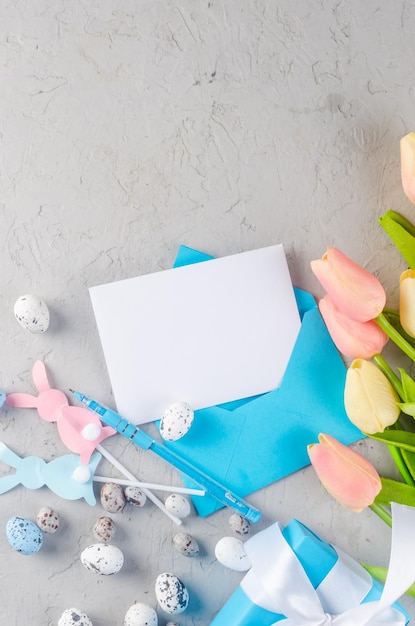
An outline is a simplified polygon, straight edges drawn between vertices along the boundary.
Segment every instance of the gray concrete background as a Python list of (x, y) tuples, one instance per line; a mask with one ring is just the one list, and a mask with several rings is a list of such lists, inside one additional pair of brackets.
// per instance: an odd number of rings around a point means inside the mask
[[(32, 391), (31, 367), (35, 359), (43, 359), (57, 388), (80, 387), (111, 405), (111, 390), (89, 299), (88, 286), (170, 268), (181, 243), (220, 257), (276, 243), (284, 243), (294, 285), (322, 295), (308, 265), (330, 245), (337, 246), (383, 280), (390, 305), (396, 304), (398, 277), (405, 264), (375, 220), (390, 207), (415, 221), (415, 210), (402, 193), (399, 166), (399, 138), (415, 126), (414, 92), (415, 76), (415, 3), (407, 1), (271, 0), (234, 1), (30, 0), (0, 0), (0, 282), (1, 387), (6, 391)], [(127, 608), (137, 600), (155, 606), (154, 579), (161, 571), (173, 571), (187, 583), (192, 598), (189, 610), (176, 619), (181, 626), (207, 626), (243, 576), (223, 568), (214, 558), (214, 545), (228, 530), (229, 511), (221, 511), (201, 521), (193, 513), (185, 525), (203, 547), (200, 559), (185, 559), (174, 551), (170, 539), (177, 528), (149, 503), (142, 509), (126, 509), (115, 518), (118, 529), (115, 543), (125, 552), (126, 564), (116, 577), (103, 578), (86, 571), (79, 562), (79, 552), (92, 541), (92, 526), (104, 509), (61, 500), (46, 489), (31, 491), (18, 487), (0, 498), (0, 530), (12, 514), (34, 519), (41, 506), (53, 506), (61, 517), (61, 527), (35, 557), (14, 554), (0, 531), (0, 623), (54, 626), (65, 607), (83, 608), (96, 626), (121, 626)], [(297, 517), (356, 558), (379, 566), (388, 564), (390, 530), (370, 511), (357, 514), (344, 510), (324, 492), (310, 467), (250, 497), (265, 515), (255, 531), (278, 519), (284, 523)], [(56, 436), (55, 425), (40, 420), (34, 410), (2, 409), (0, 416), (1, 439), (21, 455), (36, 454), (48, 460), (66, 451)], [(44, 335), (33, 335), (20, 328), (13, 316), (14, 300), (29, 292), (44, 297), (51, 311), (51, 326)], [(144, 480), (180, 480), (166, 465), (115, 438), (105, 445)], [(384, 472), (392, 469), (385, 449), (367, 441), (356, 445)], [(403, 601), (415, 617), (415, 604), (407, 598)], [(159, 624), (164, 625), (169, 618), (159, 610)]]

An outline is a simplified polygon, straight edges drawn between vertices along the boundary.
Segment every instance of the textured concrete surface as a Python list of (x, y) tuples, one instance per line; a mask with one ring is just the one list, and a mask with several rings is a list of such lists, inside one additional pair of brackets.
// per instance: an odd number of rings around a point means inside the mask
[[(405, 264), (375, 221), (389, 207), (415, 220), (415, 211), (402, 193), (399, 169), (399, 138), (415, 126), (414, 92), (415, 76), (415, 3), (407, 1), (271, 0), (136, 1), (128, 0), (0, 0), (0, 282), (0, 386), (7, 391), (33, 391), (31, 368), (35, 359), (44, 359), (57, 388), (80, 387), (111, 405), (111, 390), (89, 299), (88, 286), (171, 267), (180, 243), (220, 256), (284, 242), (294, 285), (322, 295), (309, 269), (309, 261), (320, 256), (328, 245), (335, 245), (380, 277), (387, 290), (390, 305), (396, 304), (398, 277)], [(142, 509), (126, 509), (115, 517), (118, 529), (114, 542), (125, 552), (126, 564), (116, 577), (98, 577), (81, 566), (78, 553), (93, 540), (91, 528), (104, 509), (62, 500), (45, 489), (31, 491), (18, 487), (0, 498), (0, 624), (53, 626), (66, 607), (83, 608), (96, 626), (121, 626), (127, 608), (137, 600), (155, 606), (154, 579), (162, 570), (177, 573), (188, 586), (192, 598), (188, 611), (176, 619), (181, 626), (207, 626), (241, 579), (241, 574), (223, 569), (213, 557), (216, 540), (229, 533), (227, 510), (202, 520), (193, 515), (185, 523), (202, 547), (200, 559), (186, 559), (175, 552), (170, 539), (177, 528), (149, 503)], [(278, 519), (284, 523), (295, 516), (360, 560), (379, 565), (388, 564), (390, 530), (369, 511), (357, 514), (342, 509), (324, 491), (309, 468), (251, 496), (265, 514), (257, 530)], [(48, 460), (65, 451), (52, 424), (39, 419), (35, 410), (2, 409), (0, 416), (0, 438), (20, 455), (36, 454)], [(20, 515), (33, 519), (42, 505), (53, 506), (61, 517), (61, 526), (36, 556), (26, 557), (11, 551), (1, 531), (10, 515)], [(47, 301), (52, 316), (49, 330), (41, 336), (21, 330), (13, 316), (14, 301), (25, 293), (36, 293)], [(114, 438), (106, 446), (143, 480), (180, 480), (164, 464)], [(380, 469), (391, 470), (386, 450), (368, 442), (359, 444)], [(403, 601), (415, 618), (415, 604), (407, 598)], [(163, 626), (169, 618), (159, 610), (159, 622)]]

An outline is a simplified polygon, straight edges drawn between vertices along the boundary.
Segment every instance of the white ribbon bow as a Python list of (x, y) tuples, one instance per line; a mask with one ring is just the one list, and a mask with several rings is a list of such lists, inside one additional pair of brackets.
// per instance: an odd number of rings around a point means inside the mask
[(404, 626), (406, 622), (405, 614), (390, 606), (402, 595), (415, 580), (415, 508), (392, 503), (392, 529), (391, 552), (387, 578), (380, 600), (360, 604), (372, 587), (372, 578), (358, 563), (336, 548), (339, 559), (315, 591), (298, 559), (285, 539), (278, 523), (274, 524), (245, 542), (245, 549), (252, 566), (240, 585), (246, 594), (257, 605), (269, 611), (287, 616), (282, 620), (275, 622), (275, 626)]

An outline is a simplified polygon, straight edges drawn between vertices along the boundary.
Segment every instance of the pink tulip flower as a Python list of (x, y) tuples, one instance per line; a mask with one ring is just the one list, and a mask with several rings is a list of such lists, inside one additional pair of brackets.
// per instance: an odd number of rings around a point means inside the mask
[(356, 263), (336, 248), (329, 247), (321, 259), (312, 261), (311, 268), (313, 272), (339, 310), (350, 319), (360, 322), (366, 322), (375, 318), (382, 312), (386, 302), (386, 295), (383, 287), (376, 277)]
[(401, 171), (401, 179), (404, 192), (408, 199), (413, 203), (415, 203), (415, 133), (411, 132), (401, 138), (400, 145)]
[(388, 337), (375, 321), (371, 320), (366, 322), (358, 322), (351, 319), (342, 313), (336, 306), (330, 296), (326, 295), (319, 303), (319, 309), (325, 323), (334, 343), (339, 351), (345, 356), (353, 359), (357, 358), (370, 359), (376, 354), (380, 354), (383, 348), (388, 341)]
[(327, 434), (319, 434), (319, 443), (308, 446), (308, 454), (313, 467), (322, 484), (331, 496), (343, 506), (359, 512), (373, 503), (382, 486), (380, 476), (374, 467), (366, 458)]

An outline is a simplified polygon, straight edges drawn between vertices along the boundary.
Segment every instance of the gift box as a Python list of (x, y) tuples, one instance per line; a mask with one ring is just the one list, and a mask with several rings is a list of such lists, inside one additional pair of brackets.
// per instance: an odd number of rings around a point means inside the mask
[[(245, 549), (252, 566), (234, 593), (212, 622), (210, 626), (269, 626), (280, 623), (284, 626), (324, 626), (331, 624), (338, 626), (352, 626), (396, 624), (403, 626), (409, 623), (410, 617), (404, 608), (396, 601), (411, 584), (414, 568), (411, 563), (408, 567), (413, 570), (402, 575), (402, 560), (408, 564), (402, 537), (401, 548), (397, 548), (398, 559), (394, 559), (399, 575), (391, 574), (392, 556), (385, 588), (373, 579), (361, 565), (342, 551), (323, 540), (303, 524), (294, 519), (284, 528), (277, 522), (245, 542)], [(412, 520), (408, 527), (408, 536), (415, 517), (415, 510), (405, 511)]]

